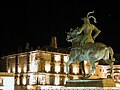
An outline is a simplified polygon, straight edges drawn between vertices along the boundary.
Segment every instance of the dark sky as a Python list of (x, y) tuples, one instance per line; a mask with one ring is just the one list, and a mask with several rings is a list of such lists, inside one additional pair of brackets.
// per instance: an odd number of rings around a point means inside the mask
[[(83, 23), (80, 18), (86, 16), (89, 11), (93, 11), (94, 9), (94, 14), (91, 14), (96, 17), (98, 23), (94, 24), (97, 28), (101, 30), (100, 34), (96, 39), (97, 42), (101, 42), (113, 48), (115, 53), (119, 53), (120, 51), (120, 33), (119, 35), (120, 29), (120, 7), (119, 2), (116, 2), (107, 0), (100, 1), (102, 0), (96, 0), (95, 2), (86, 0), (80, 1), (82, 0), (40, 0), (35, 2), (13, 1), (8, 1), (0, 2), (0, 55), (9, 54), (12, 52), (15, 52), (20, 48), (24, 49), (26, 42), (29, 42), (30, 46), (30, 47), (37, 48), (37, 46), (42, 46), (51, 44), (50, 43), (52, 35), (57, 37), (58, 45), (58, 47), (69, 47), (71, 44), (66, 41), (66, 33), (64, 32), (68, 32), (71, 28), (75, 29), (76, 27), (80, 27)], [(91, 23), (93, 23), (92, 19), (91, 18)]]

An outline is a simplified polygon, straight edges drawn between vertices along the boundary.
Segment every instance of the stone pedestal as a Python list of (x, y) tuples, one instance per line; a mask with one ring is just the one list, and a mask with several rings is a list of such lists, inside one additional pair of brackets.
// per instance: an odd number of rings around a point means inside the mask
[(114, 89), (116, 89), (116, 86), (114, 80), (109, 78), (105, 78), (107, 79), (86, 79), (82, 80), (84, 79), (78, 80), (70, 80), (66, 81), (66, 83), (65, 87), (68, 89), (75, 89), (73, 88), (82, 89), (80, 90), (85, 89), (90, 89), (88, 90), (95, 89), (111, 89), (109, 90)]
[(66, 81), (66, 85), (64, 86), (69, 87), (115, 87), (115, 84), (113, 79), (107, 78), (105, 79), (86, 79), (82, 80), (84, 79), (78, 80), (70, 80)]

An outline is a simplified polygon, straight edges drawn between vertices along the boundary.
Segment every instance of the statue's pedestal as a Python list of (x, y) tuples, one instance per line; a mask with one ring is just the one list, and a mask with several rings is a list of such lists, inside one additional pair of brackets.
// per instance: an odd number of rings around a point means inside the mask
[(91, 89), (89, 90), (94, 89), (102, 89), (100, 88), (105, 89), (116, 89), (116, 86), (114, 80), (109, 78), (105, 78), (107, 79), (86, 79), (82, 80), (84, 79), (78, 80), (70, 80), (66, 81), (66, 83), (65, 87), (69, 89), (75, 89), (73, 88), (82, 89), (80, 90), (85, 89)]
[(70, 80), (66, 81), (66, 87), (115, 87), (115, 84), (113, 79), (105, 78), (107, 79), (86, 79), (82, 80), (84, 79), (78, 80)]

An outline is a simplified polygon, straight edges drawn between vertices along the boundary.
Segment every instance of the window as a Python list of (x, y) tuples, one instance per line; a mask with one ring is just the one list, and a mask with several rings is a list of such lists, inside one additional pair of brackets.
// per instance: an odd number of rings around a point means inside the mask
[(69, 57), (68, 56), (64, 56), (64, 62), (66, 63), (69, 59)]
[(55, 55), (55, 60), (56, 62), (60, 61), (60, 55)]

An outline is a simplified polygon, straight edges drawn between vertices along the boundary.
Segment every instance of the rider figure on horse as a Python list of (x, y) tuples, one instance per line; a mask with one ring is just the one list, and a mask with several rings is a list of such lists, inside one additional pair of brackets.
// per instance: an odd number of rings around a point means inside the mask
[[(94, 23), (98, 23), (96, 22), (96, 18), (94, 16), (90, 16), (88, 15), (95, 12), (93, 11), (94, 12), (90, 12), (86, 15), (88, 16), (81, 19), (85, 22), (84, 23), (80, 29), (79, 27), (79, 32), (77, 32), (77, 35), (83, 33), (83, 38), (82, 36), (81, 42), (83, 42), (83, 44), (90, 43), (88, 42), (94, 43), (95, 38), (98, 36), (101, 31), (98, 29), (97, 28), (97, 27), (92, 24), (91, 24), (89, 19), (92, 18), (94, 19)], [(95, 35), (93, 37), (92, 35), (93, 29), (95, 31)], [(83, 45), (82, 44), (82, 46), (83, 46)]]

